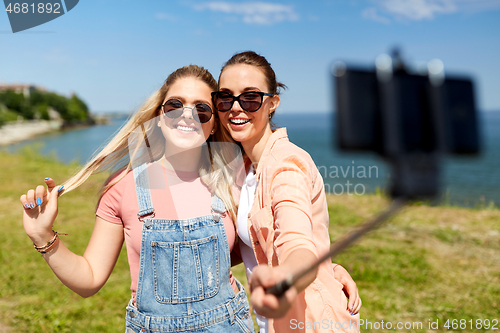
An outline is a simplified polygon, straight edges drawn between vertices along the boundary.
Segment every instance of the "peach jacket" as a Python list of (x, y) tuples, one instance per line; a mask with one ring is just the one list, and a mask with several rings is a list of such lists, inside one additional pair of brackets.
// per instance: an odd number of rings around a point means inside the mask
[[(289, 141), (285, 127), (274, 131), (267, 143), (256, 170), (257, 186), (254, 203), (248, 216), (249, 231), (258, 264), (278, 265), (285, 260), (292, 251), (301, 248), (307, 249), (318, 256), (328, 251), (330, 247), (328, 210), (323, 180), (317, 168), (309, 154)], [(347, 310), (347, 300), (342, 290), (342, 285), (334, 278), (332, 264), (328, 261), (319, 266), (317, 277), (298, 297), (294, 305), (285, 317), (269, 321), (269, 332), (347, 332), (359, 332), (358, 323), (359, 315), (351, 316)]]

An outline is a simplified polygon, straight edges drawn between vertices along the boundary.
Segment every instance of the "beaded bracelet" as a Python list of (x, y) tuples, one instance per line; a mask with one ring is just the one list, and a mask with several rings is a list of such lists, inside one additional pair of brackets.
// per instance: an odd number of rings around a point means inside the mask
[(43, 254), (45, 254), (53, 250), (57, 244), (59, 240), (58, 234), (59, 235), (68, 235), (66, 234), (60, 234), (56, 231), (53, 231), (54, 235), (52, 239), (45, 245), (40, 247), (36, 246), (37, 245), (33, 243), (34, 248), (40, 253)]

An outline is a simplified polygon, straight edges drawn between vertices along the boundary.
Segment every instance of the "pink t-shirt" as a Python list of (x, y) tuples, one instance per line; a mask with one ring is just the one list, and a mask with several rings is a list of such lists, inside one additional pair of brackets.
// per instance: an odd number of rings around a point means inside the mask
[[(170, 170), (156, 162), (154, 175), (150, 174), (151, 193), (155, 215), (154, 219), (185, 219), (212, 214), (211, 210), (212, 194), (200, 178), (198, 172), (182, 172)], [(101, 197), (96, 210), (96, 215), (109, 222), (123, 225), (129, 265), (131, 274), (131, 288), (134, 299), (137, 288), (140, 260), (142, 227), (143, 223), (139, 221), (137, 214), (139, 209), (136, 194), (133, 172), (129, 171), (127, 175), (105, 193)], [(222, 215), (230, 251), (233, 249), (235, 240), (235, 228), (230, 215), (226, 213)], [(237, 286), (232, 275), (229, 276), (234, 290), (238, 290)], [(113, 176), (112, 181), (122, 175), (124, 171)]]

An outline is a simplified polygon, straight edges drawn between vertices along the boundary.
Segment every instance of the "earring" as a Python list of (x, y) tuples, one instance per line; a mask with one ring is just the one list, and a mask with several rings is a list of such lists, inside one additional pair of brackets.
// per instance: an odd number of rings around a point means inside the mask
[(211, 134), (214, 134), (215, 130), (213, 129), (212, 128)]

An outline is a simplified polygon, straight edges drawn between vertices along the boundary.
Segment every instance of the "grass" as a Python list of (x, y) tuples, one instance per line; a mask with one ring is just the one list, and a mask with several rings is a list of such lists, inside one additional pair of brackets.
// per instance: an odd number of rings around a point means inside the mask
[[(419, 204), (406, 207), (401, 214), (333, 260), (348, 268), (358, 285), (363, 302), (361, 317), (373, 327), (362, 326), (362, 331), (395, 331), (375, 328), (382, 322), (401, 323), (422, 322), (422, 329), (404, 329), (400, 331), (420, 332), (429, 330), (429, 321), (439, 321), (439, 331), (449, 331), (443, 326), (448, 319), (466, 319), (468, 327), (455, 331), (471, 332), (469, 320), (500, 319), (500, 209), (490, 205), (477, 209), (467, 209), (449, 206), (438, 207)], [(0, 234), (0, 322), (10, 327), (12, 332), (124, 332), (124, 310), (130, 296), (130, 278), (125, 248), (109, 280), (97, 295), (84, 299), (72, 292), (59, 282), (41, 256), (33, 250), (32, 245), (22, 228), (21, 207), (18, 198), (25, 191), (43, 182), (43, 177), (50, 176), (61, 183), (79, 168), (76, 164), (64, 165), (51, 158), (45, 158), (28, 148), (15, 155), (0, 152), (0, 219), (3, 228)], [(68, 233), (63, 239), (66, 245), (77, 254), (83, 254), (92, 231), (98, 190), (107, 175), (92, 176), (81, 188), (62, 197), (55, 230)], [(378, 194), (358, 197), (332, 195), (328, 196), (332, 240), (337, 239), (387, 206), (389, 201)], [(244, 282), (244, 271), (241, 265), (233, 269), (235, 275)]]
[[(494, 207), (487, 209), (467, 209), (456, 207), (432, 207), (424, 205), (414, 205), (405, 208), (401, 214), (358, 244), (340, 255), (335, 261), (344, 265), (350, 272), (357, 283), (363, 302), (361, 317), (368, 322), (378, 322), (405, 323), (422, 322), (422, 329), (408, 329), (403, 331), (416, 332), (429, 329), (429, 321), (439, 321), (439, 331), (449, 331), (443, 326), (448, 319), (465, 319), (467, 328), (456, 330), (467, 332), (475, 331), (475, 320), (496, 319), (500, 324), (500, 210)], [(351, 228), (387, 206), (388, 202), (380, 196), (348, 197), (329, 196), (329, 205), (332, 240), (337, 239)], [(471, 318), (474, 325), (470, 329)]]
[[(125, 253), (120, 256), (114, 272), (105, 286), (95, 297), (84, 299), (67, 289), (54, 275), (41, 256), (33, 249), (30, 239), (25, 235), (22, 225), (19, 196), (28, 189), (42, 183), (44, 177), (50, 176), (61, 182), (69, 177), (79, 167), (75, 164), (64, 165), (42, 157), (28, 148), (18, 155), (0, 154), (1, 185), (0, 196), (0, 219), (3, 225), (3, 231), (0, 235), (0, 260), (2, 267), (0, 271), (0, 282), (3, 287), (0, 291), (0, 322), (13, 328), (14, 332), (115, 332), (124, 331), (124, 308), (130, 296), (129, 287), (130, 281)], [(89, 179), (88, 184), (61, 198), (59, 215), (55, 223), (55, 230), (69, 234), (63, 238), (64, 243), (77, 254), (83, 254), (93, 229), (94, 211), (97, 200), (96, 193), (106, 175), (100, 175)]]

